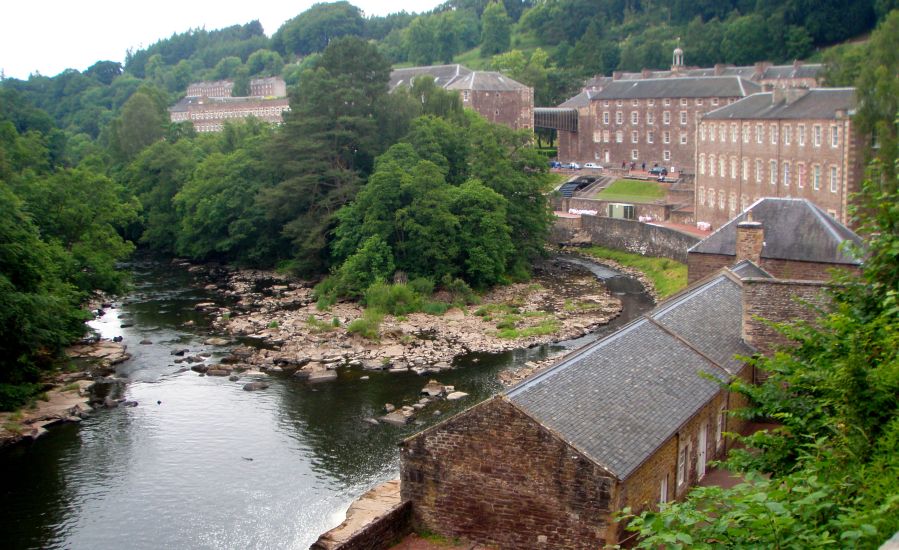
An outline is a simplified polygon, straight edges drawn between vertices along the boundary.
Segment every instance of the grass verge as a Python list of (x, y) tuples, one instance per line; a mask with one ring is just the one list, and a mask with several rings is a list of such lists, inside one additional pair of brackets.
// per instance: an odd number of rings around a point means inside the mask
[(619, 179), (597, 194), (595, 198), (600, 200), (622, 202), (652, 202), (664, 198), (666, 193), (664, 189), (655, 181), (650, 181)]
[(624, 266), (640, 270), (652, 282), (659, 297), (664, 298), (679, 291), (687, 286), (687, 265), (667, 258), (649, 257), (596, 246), (584, 248), (583, 252), (590, 256), (601, 259), (610, 259)]

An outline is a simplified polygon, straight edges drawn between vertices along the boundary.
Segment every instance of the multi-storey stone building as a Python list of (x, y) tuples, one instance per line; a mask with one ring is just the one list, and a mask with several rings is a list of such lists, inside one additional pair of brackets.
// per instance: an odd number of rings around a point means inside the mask
[(389, 86), (391, 92), (402, 86), (409, 86), (415, 78), (426, 76), (434, 79), (436, 85), (459, 93), (463, 106), (474, 110), (491, 122), (505, 125), (514, 129), (532, 129), (534, 112), (534, 89), (497, 72), (487, 71), (473, 71), (461, 65), (456, 64), (398, 69), (392, 71)]
[(186, 97), (169, 109), (171, 122), (191, 122), (197, 132), (206, 132), (221, 131), (227, 121), (241, 120), (252, 116), (268, 123), (279, 124), (283, 121), (282, 114), (290, 110), (289, 100), (286, 96), (286, 85), (283, 79), (274, 77), (250, 80), (250, 97), (230, 97), (235, 82), (228, 80), (194, 83), (188, 86)]
[(857, 191), (863, 172), (860, 136), (855, 131), (851, 119), (856, 103), (854, 88), (821, 89), (777, 89), (772, 92), (757, 94), (705, 114), (697, 126), (695, 218), (698, 223), (706, 222), (713, 228), (720, 227), (761, 197), (789, 197), (806, 198), (843, 223), (849, 223), (848, 206), (850, 193)]
[(736, 101), (761, 90), (758, 84), (736, 76), (717, 77), (687, 77), (613, 81), (596, 91), (589, 91), (564, 103), (561, 107), (577, 110), (577, 123), (568, 129), (558, 128), (558, 155), (560, 159), (600, 162), (613, 165), (628, 164), (673, 166), (681, 171), (691, 172), (694, 161), (696, 122), (699, 115)]

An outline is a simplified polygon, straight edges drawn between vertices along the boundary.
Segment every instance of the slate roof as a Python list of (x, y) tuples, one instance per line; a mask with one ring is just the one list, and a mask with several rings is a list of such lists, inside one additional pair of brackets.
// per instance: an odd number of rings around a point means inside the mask
[(773, 278), (773, 276), (769, 273), (749, 260), (743, 260), (730, 268), (731, 271), (742, 279), (749, 278)]
[(433, 77), (437, 86), (444, 88), (459, 78), (471, 73), (471, 70), (464, 66), (459, 64), (452, 64), (450, 65), (438, 65), (414, 67), (395, 69), (391, 72), (389, 80), (389, 90), (392, 91), (401, 85), (410, 86), (415, 77), (425, 75), (429, 75)]
[[(566, 359), (548, 370), (508, 390), (506, 396), (511, 402), (622, 480), (627, 478), (721, 389), (716, 380), (726, 380), (739, 369), (739, 363), (731, 358), (735, 354), (749, 355), (753, 351), (740, 340), (742, 312), (739, 283), (723, 272), (664, 303), (650, 313)], [(726, 370), (712, 362), (722, 360)]]
[(456, 79), (445, 87), (448, 89), (463, 90), (505, 91), (515, 91), (529, 88), (527, 86), (508, 77), (498, 72), (490, 71), (473, 71), (468, 74)]
[(604, 99), (692, 98), (719, 97), (741, 97), (759, 92), (761, 88), (758, 84), (739, 77), (727, 76), (723, 77), (688, 77), (645, 79), (639, 80), (622, 80), (614, 81), (592, 96), (593, 100)]
[(574, 108), (576, 109), (589, 106), (591, 95), (596, 92), (583, 91), (582, 92), (570, 98), (564, 102), (558, 105), (558, 108)]
[(198, 105), (205, 105), (234, 106), (246, 103), (254, 105), (266, 105), (266, 104), (278, 106), (289, 104), (289, 98), (284, 97), (276, 98), (269, 98), (253, 96), (243, 97), (211, 97), (185, 96), (174, 105), (168, 108), (168, 112), (183, 112), (188, 111), (191, 106)]
[(752, 221), (762, 222), (764, 229), (764, 245), (761, 258), (852, 265), (860, 265), (860, 261), (841, 250), (842, 242), (849, 241), (861, 247), (862, 242), (859, 236), (808, 200), (795, 198), (762, 198), (751, 205), (738, 216), (689, 249), (687, 253), (703, 253), (735, 256), (736, 229), (738, 224), (746, 219), (748, 211), (752, 211)]
[(811, 89), (803, 96), (790, 103), (782, 99), (776, 102), (771, 92), (755, 94), (705, 114), (704, 119), (715, 120), (744, 119), (757, 120), (804, 119), (836, 119), (838, 110), (852, 115), (856, 106), (855, 88), (822, 88)]

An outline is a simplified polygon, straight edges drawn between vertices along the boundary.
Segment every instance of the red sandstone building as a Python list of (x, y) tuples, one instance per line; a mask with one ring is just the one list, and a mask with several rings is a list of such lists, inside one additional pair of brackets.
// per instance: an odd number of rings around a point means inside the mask
[(762, 90), (758, 84), (737, 76), (715, 77), (686, 77), (611, 81), (596, 91), (586, 92), (562, 104), (558, 110), (541, 110), (537, 112), (576, 110), (576, 123), (569, 125), (552, 125), (558, 129), (558, 155), (560, 159), (596, 162), (614, 166), (633, 164), (640, 167), (645, 163), (647, 168), (658, 165), (690, 172), (694, 164), (696, 121), (700, 115)]
[(414, 79), (423, 76), (432, 78), (439, 87), (459, 92), (463, 107), (472, 109), (491, 122), (504, 125), (514, 129), (534, 129), (534, 93), (532, 88), (518, 82), (498, 72), (486, 71), (473, 71), (461, 65), (456, 64), (395, 69), (391, 74), (389, 88), (391, 92), (401, 86), (410, 86)]
[(699, 123), (696, 164), (695, 220), (709, 224), (713, 228), (720, 227), (761, 197), (792, 197), (808, 199), (844, 224), (849, 222), (848, 205), (850, 194), (857, 191), (863, 174), (861, 140), (854, 128), (851, 119), (856, 103), (854, 88), (815, 89), (793, 88), (754, 95), (704, 115)]
[(286, 96), (286, 86), (283, 79), (275, 77), (251, 80), (250, 85), (251, 96), (245, 97), (231, 97), (234, 81), (202, 82), (191, 84), (188, 88), (186, 97), (169, 109), (171, 122), (191, 122), (197, 132), (213, 132), (222, 130), (226, 122), (243, 120), (251, 116), (271, 124), (280, 124), (283, 120), (282, 114), (290, 110), (289, 100)]

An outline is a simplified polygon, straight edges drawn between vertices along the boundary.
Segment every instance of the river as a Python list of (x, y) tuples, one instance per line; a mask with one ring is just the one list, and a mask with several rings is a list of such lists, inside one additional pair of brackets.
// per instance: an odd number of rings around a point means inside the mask
[(456, 359), (457, 369), (439, 374), (439, 381), (471, 394), (465, 399), (431, 405), (408, 426), (370, 425), (364, 419), (382, 414), (384, 403), (412, 404), (427, 379), (416, 375), (339, 369), (337, 381), (312, 386), (290, 378), (271, 378), (268, 390), (248, 392), (226, 378), (201, 376), (174, 363), (173, 348), (224, 353), (202, 343), (210, 335), (208, 317), (194, 310), (195, 303), (221, 299), (196, 286), (187, 271), (155, 262), (133, 263), (135, 292), (92, 324), (105, 338), (122, 335), (133, 358), (119, 366), (118, 375), (129, 380), (123, 396), (140, 404), (136, 407), (101, 410), (80, 423), (59, 426), (34, 443), (15, 446), (0, 453), (0, 470), (4, 478), (0, 508), (0, 528), (4, 548), (176, 548), (305, 549), (323, 532), (341, 523), (347, 506), (367, 489), (398, 474), (398, 441), (501, 390), (496, 373), (563, 349), (578, 348), (647, 310), (653, 303), (636, 280), (578, 258), (561, 258), (592, 270), (623, 301), (624, 313), (597, 333), (559, 344), (498, 354), (472, 354)]

